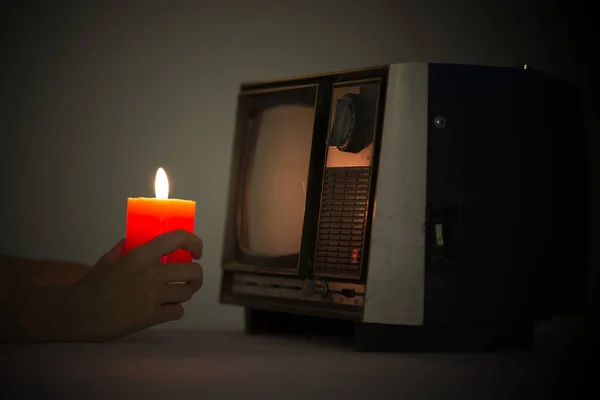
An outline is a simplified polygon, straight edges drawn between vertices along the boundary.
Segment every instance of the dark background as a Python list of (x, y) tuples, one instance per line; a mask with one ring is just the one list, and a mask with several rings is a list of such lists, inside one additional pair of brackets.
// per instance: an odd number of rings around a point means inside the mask
[[(197, 200), (196, 232), (205, 240), (205, 288), (188, 304), (185, 318), (168, 327), (221, 329), (242, 328), (242, 310), (218, 305), (219, 265), (236, 96), (239, 82), (408, 61), (464, 63), (510, 66), (525, 63), (583, 87), (592, 174), (592, 250), (590, 254), (590, 315), (598, 315), (597, 285), (600, 253), (599, 220), (598, 104), (595, 17), (590, 2), (566, 1), (380, 1), (374, 0), (238, 1), (147, 1), (65, 2), (4, 1), (0, 9), (0, 251), (24, 256), (66, 259), (91, 263), (124, 234), (126, 197), (153, 195), (153, 176), (158, 166), (164, 166), (170, 178), (172, 196)], [(1, 361), (15, 387), (32, 391), (58, 388), (72, 394), (74, 390), (109, 390), (108, 381), (135, 393), (141, 388), (154, 395), (168, 396), (173, 390), (204, 386), (207, 393), (248, 388), (267, 390), (262, 377), (270, 375), (283, 391), (296, 386), (301, 375), (310, 382), (301, 387), (314, 395), (324, 393), (325, 374), (334, 368), (349, 394), (359, 395), (357, 388), (384, 388), (399, 384), (410, 386), (413, 397), (423, 396), (424, 388), (436, 390), (437, 396), (462, 393), (464, 383), (473, 389), (496, 379), (495, 393), (504, 399), (529, 364), (518, 358), (405, 356), (397, 362), (386, 356), (362, 363), (346, 354), (322, 358), (318, 369), (310, 370), (320, 355), (337, 350), (316, 348), (309, 351), (233, 337), (213, 338), (196, 335), (131, 338), (107, 348), (67, 347), (8, 349)], [(566, 317), (541, 326), (537, 349), (565, 347), (551, 363), (540, 357), (533, 365), (551, 368), (554, 372), (542, 379), (544, 383), (577, 382), (583, 392), (586, 362), (593, 358), (593, 336), (582, 339), (580, 318)], [(233, 377), (250, 373), (253, 385), (231, 384)], [(368, 380), (365, 365), (375, 370)], [(279, 376), (289, 369), (289, 382)], [(406, 378), (401, 380), (390, 374), (392, 370)], [(188, 396), (196, 398), (201, 392), (192, 390)]]
[(185, 318), (176, 325), (185, 328), (241, 328), (242, 310), (218, 305), (219, 264), (236, 95), (241, 80), (263, 79), (407, 61), (466, 63), (511, 66), (526, 63), (583, 87), (592, 173), (592, 237), (590, 293), (597, 283), (599, 251), (598, 241), (599, 163), (593, 155), (599, 148), (596, 107), (592, 23), (593, 13), (577, 1), (474, 2), (418, 1), (221, 1), (67, 2), (5, 1), (1, 9), (0, 118), (1, 148), (0, 251), (26, 256), (60, 258), (91, 263), (123, 235), (126, 197), (153, 195), (153, 177), (157, 166), (164, 166), (169, 174), (172, 197), (196, 199), (198, 206), (196, 231), (205, 240), (205, 288), (189, 305)]

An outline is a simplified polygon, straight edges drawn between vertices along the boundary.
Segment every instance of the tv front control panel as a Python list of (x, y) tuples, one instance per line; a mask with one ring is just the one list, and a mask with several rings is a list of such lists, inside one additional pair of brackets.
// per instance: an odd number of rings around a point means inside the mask
[(358, 284), (317, 280), (263, 276), (241, 273), (236, 273), (233, 278), (231, 292), (240, 295), (268, 297), (274, 298), (294, 300), (300, 300), (323, 303), (361, 307), (364, 305), (365, 293), (365, 289), (364, 285)]
[(363, 262), (364, 243), (371, 174), (370, 167), (353, 167), (349, 168), (326, 168), (321, 205), (315, 262), (315, 271), (320, 274), (353, 274), (360, 273)]

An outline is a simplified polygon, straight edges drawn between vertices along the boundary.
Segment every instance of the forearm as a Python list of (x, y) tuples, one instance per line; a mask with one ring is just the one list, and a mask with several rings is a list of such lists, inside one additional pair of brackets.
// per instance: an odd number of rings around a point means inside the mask
[(0, 341), (5, 342), (62, 342), (76, 340), (73, 336), (73, 322), (69, 313), (68, 297), (65, 288), (47, 287), (34, 287), (20, 288), (2, 284), (0, 288)]
[(0, 255), (0, 279), (4, 284), (8, 284), (20, 287), (62, 287), (71, 285), (76, 282), (88, 271), (88, 267), (82, 264), (60, 261), (32, 260), (8, 256)]

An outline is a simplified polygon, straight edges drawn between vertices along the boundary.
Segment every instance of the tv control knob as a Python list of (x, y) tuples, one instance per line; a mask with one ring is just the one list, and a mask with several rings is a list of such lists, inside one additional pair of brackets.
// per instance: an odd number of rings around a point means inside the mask
[(326, 282), (317, 282), (307, 279), (304, 283), (302, 293), (304, 297), (311, 297), (316, 295), (325, 297), (329, 294), (329, 290), (328, 286)]
[(325, 297), (329, 292), (328, 286), (326, 282), (316, 282), (315, 285), (315, 294), (318, 295)]

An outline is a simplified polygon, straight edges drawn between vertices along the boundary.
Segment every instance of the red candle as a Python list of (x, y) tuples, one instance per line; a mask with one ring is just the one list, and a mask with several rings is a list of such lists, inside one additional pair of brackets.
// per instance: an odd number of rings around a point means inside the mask
[[(196, 203), (193, 201), (168, 198), (169, 189), (168, 178), (163, 168), (158, 168), (155, 180), (155, 192), (156, 198), (128, 198), (126, 225), (125, 253), (149, 241), (159, 235), (166, 232), (179, 229), (184, 229), (190, 232), (194, 232), (194, 226)], [(165, 264), (189, 262), (193, 260), (190, 253), (184, 250), (178, 250), (161, 258), (161, 262)]]

